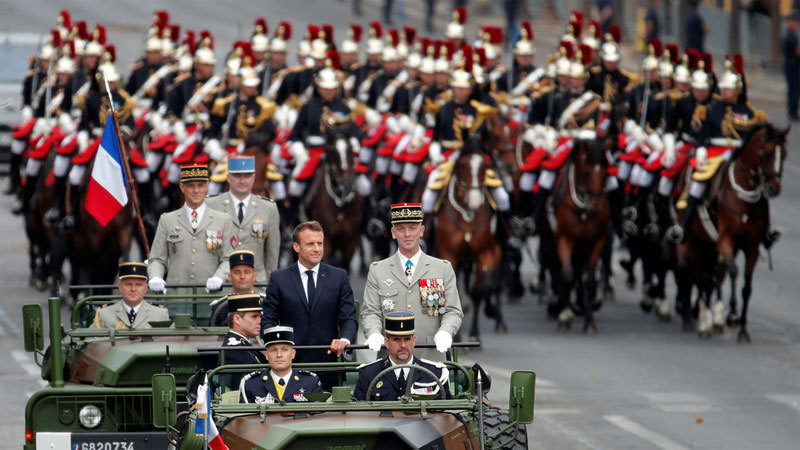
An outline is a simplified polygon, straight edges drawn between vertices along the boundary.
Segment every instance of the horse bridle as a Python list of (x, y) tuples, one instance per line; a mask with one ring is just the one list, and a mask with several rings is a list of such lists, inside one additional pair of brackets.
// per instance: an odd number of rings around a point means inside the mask
[(582, 192), (578, 192), (574, 174), (575, 170), (575, 166), (573, 162), (569, 167), (568, 178), (568, 186), (571, 198), (574, 206), (569, 207), (573, 212), (581, 221), (585, 221), (589, 218), (598, 215), (602, 210), (591, 207), (589, 201), (593, 198), (605, 198), (606, 194), (605, 190), (600, 190), (585, 188)]

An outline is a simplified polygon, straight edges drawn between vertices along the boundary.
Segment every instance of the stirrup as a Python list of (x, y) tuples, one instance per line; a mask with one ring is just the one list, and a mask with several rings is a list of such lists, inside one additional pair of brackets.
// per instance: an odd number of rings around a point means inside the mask
[(676, 224), (667, 229), (666, 235), (667, 239), (671, 242), (676, 244), (683, 242), (684, 238), (684, 230), (680, 224)]
[(762, 241), (765, 248), (769, 250), (781, 237), (781, 232), (777, 230), (771, 230), (766, 233)]
[(46, 224), (52, 226), (58, 223), (61, 218), (61, 212), (56, 208), (51, 208), (45, 213), (44, 218)]
[(657, 240), (659, 235), (659, 228), (657, 224), (651, 222), (651, 223), (647, 224), (643, 229), (643, 233), (645, 237), (653, 241)]
[(639, 232), (638, 226), (632, 221), (627, 220), (623, 222), (622, 228), (625, 235), (630, 236), (634, 236), (638, 234)]
[(72, 214), (67, 214), (61, 222), (61, 225), (62, 229), (71, 231), (75, 229), (76, 223), (76, 219), (74, 215)]
[(630, 221), (631, 222), (635, 222), (637, 218), (638, 214), (638, 212), (635, 206), (631, 205), (623, 208), (621, 212), (622, 213), (622, 217)]

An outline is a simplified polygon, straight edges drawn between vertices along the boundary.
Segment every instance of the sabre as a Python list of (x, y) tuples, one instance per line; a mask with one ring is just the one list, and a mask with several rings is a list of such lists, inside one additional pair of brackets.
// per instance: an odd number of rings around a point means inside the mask
[(645, 88), (643, 96), (642, 105), (642, 109), (640, 115), (639, 125), (640, 129), (644, 130), (646, 120), (647, 110), (649, 102), (650, 86), (650, 80), (646, 78), (645, 83)]
[(48, 68), (46, 79), (44, 84), (45, 92), (45, 120), (49, 123), (51, 112), (48, 107), (50, 104), (52, 93), (49, 84), (51, 81), (52, 71), (53, 73), (54, 59), (57, 51), (58, 50), (54, 49), (49, 59), (49, 63)]
[(30, 96), (31, 104), (34, 97), (38, 87), (39, 81), (39, 70), (38, 70), (40, 62), (39, 54), (41, 49), (42, 44), (43, 34), (40, 34), (39, 39), (36, 50), (34, 62), (33, 66), (37, 69), (34, 74), (33, 83), (32, 81)]
[(239, 89), (238, 82), (234, 87), (232, 95), (233, 95), (233, 99), (229, 108), (227, 114), (223, 139), (222, 146), (223, 149), (227, 149), (228, 143), (230, 139), (230, 135), (231, 121), (233, 117), (233, 113), (235, 109), (238, 109), (238, 87)]

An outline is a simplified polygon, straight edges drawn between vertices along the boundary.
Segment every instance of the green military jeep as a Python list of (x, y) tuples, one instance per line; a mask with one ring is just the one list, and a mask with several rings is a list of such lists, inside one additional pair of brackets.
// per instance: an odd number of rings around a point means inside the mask
[[(95, 310), (104, 304), (119, 300), (119, 296), (88, 296), (76, 305), (71, 316), (71, 329), (64, 331), (61, 326), (61, 301), (55, 297), (49, 300), (50, 345), (45, 352), (42, 308), (38, 305), (24, 305), (23, 310), (25, 350), (34, 353), (34, 359), (42, 368), (42, 378), (50, 384), (34, 393), (27, 403), (25, 413), (25, 449), (103, 450), (108, 449), (141, 450), (165, 450), (169, 445), (164, 432), (153, 426), (151, 376), (168, 371), (182, 387), (190, 376), (201, 370), (210, 370), (218, 365), (217, 354), (198, 354), (197, 347), (216, 345), (228, 329), (221, 327), (197, 327), (194, 323), (207, 324), (210, 313), (208, 301), (220, 295), (170, 296), (147, 296), (147, 300), (155, 304), (165, 304), (175, 321), (164, 323), (151, 323), (152, 329), (91, 329)], [(175, 390), (178, 409), (187, 410), (185, 387)], [(178, 310), (189, 314), (175, 314)]]

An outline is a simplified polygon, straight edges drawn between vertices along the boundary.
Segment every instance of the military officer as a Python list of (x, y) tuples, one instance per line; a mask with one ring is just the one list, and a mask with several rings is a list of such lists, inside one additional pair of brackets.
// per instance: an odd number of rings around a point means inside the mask
[(361, 312), (361, 323), (367, 340), (366, 344), (374, 351), (378, 351), (384, 342), (384, 314), (394, 311), (404, 311), (416, 313), (419, 327), (417, 333), (423, 343), (435, 343), (438, 351), (424, 350), (419, 354), (434, 360), (444, 360), (444, 353), (452, 346), (452, 339), (460, 328), (463, 316), (454, 270), (448, 261), (432, 257), (422, 252), (419, 244), (424, 232), (422, 205), (418, 203), (400, 203), (391, 206), (392, 237), (397, 241), (398, 252), (381, 261), (373, 262), (369, 270)]
[(267, 329), (264, 333), (264, 338), (266, 342), (266, 357), (271, 369), (250, 373), (243, 378), (240, 384), (240, 403), (263, 403), (296, 402), (308, 401), (304, 393), (321, 393), (322, 389), (319, 378), (312, 372), (292, 369), (292, 361), (295, 355), (294, 344), (294, 333), (292, 328), (287, 326), (277, 326)]
[[(244, 346), (253, 347), (252, 338), (259, 336), (260, 332), (261, 312), (261, 295), (255, 293), (232, 295), (227, 297), (229, 311), (227, 315), (227, 322), (229, 330), (223, 339), (222, 347)], [(251, 351), (233, 351), (220, 353), (220, 364), (262, 364), (266, 362), (263, 353), (255, 349)], [(244, 374), (230, 374), (225, 376), (225, 383), (229, 388), (237, 389)]]
[(269, 274), (277, 268), (280, 246), (280, 219), (277, 205), (271, 200), (250, 193), (255, 179), (255, 158), (252, 156), (228, 157), (228, 176), (229, 192), (207, 199), (206, 203), (210, 208), (226, 213), (234, 233), (232, 237), (235, 241), (235, 250), (250, 250), (255, 256), (255, 269), (258, 275), (256, 283), (268, 283)]
[(148, 261), (149, 287), (155, 292), (165, 292), (169, 284), (190, 284), (205, 281), (207, 291), (214, 291), (220, 288), (229, 270), (229, 254), (236, 246), (236, 238), (226, 214), (207, 207), (204, 201), (208, 186), (209, 170), (205, 164), (190, 164), (181, 166), (180, 188), (186, 200), (184, 205), (176, 210), (162, 215), (159, 220)]
[(226, 320), (229, 311), (227, 301), (230, 295), (258, 293), (263, 300), (264, 296), (263, 292), (255, 292), (255, 286), (257, 275), (255, 269), (255, 255), (252, 251), (246, 250), (237, 250), (230, 253), (229, 258), (230, 271), (228, 275), (228, 279), (232, 286), (232, 294), (222, 297), (211, 302), (210, 304), (212, 312), (210, 323), (211, 326), (223, 326)]
[(151, 328), (150, 321), (166, 321), (170, 320), (168, 311), (162, 307), (157, 307), (143, 300), (145, 294), (147, 290), (147, 264), (139, 262), (126, 262), (119, 265), (118, 273), (119, 279), (118, 288), (122, 295), (122, 300), (112, 304), (104, 306), (96, 311), (94, 320), (93, 328), (123, 328), (136, 329)]
[[(414, 347), (416, 342), (415, 329), (415, 315), (409, 311), (387, 312), (384, 318), (386, 338), (384, 342), (388, 350), (388, 356), (373, 362), (360, 366), (358, 379), (354, 394), (357, 400), (367, 400), (366, 396), (369, 386), (381, 371), (393, 366), (405, 364), (414, 364), (429, 370), (436, 376), (445, 389), (445, 398), (452, 398), (449, 389), (449, 372), (444, 364), (414, 357)], [(409, 380), (412, 384), (410, 394), (440, 396), (440, 389), (436, 380), (432, 380), (429, 374), (416, 370), (411, 375), (411, 367), (405, 367), (386, 373), (375, 383), (370, 400), (396, 401), (405, 394)]]

